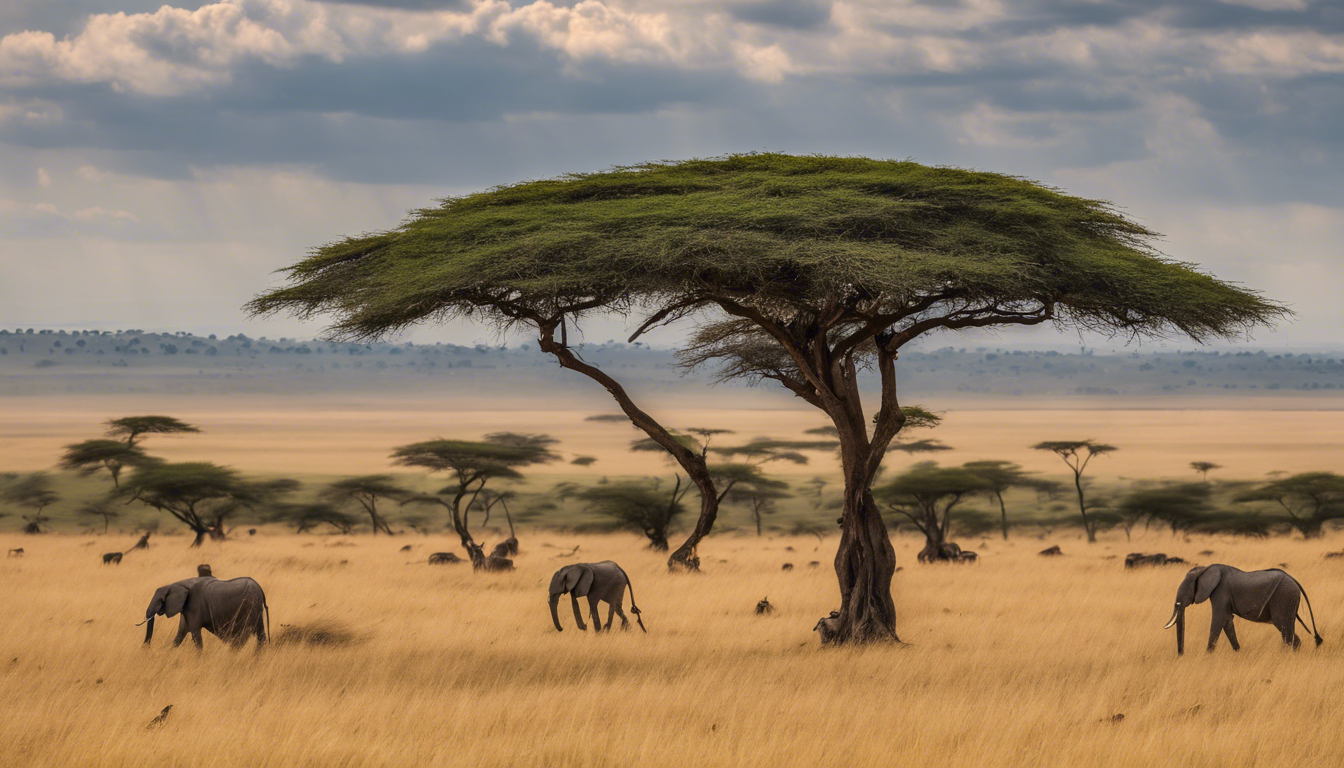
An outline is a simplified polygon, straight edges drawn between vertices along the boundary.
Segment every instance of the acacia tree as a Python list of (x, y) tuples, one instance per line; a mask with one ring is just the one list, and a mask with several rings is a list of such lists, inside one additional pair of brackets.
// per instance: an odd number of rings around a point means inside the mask
[[(369, 517), (375, 537), (380, 530), (388, 535), (393, 535), (387, 520), (377, 509), (377, 503), (379, 499), (399, 501), (412, 497), (414, 493), (396, 484), (390, 475), (382, 474), (346, 478), (330, 483), (319, 494), (319, 498), (334, 505), (338, 505), (355, 501)], [(315, 522), (326, 522), (324, 519)]]
[(906, 516), (926, 537), (926, 544), (917, 557), (920, 562), (954, 560), (959, 549), (947, 541), (954, 509), (972, 495), (985, 492), (990, 486), (982, 476), (965, 468), (940, 467), (931, 462), (918, 464), (902, 475), (874, 490), (877, 498), (885, 501), (893, 511)]
[(964, 463), (963, 468), (976, 474), (985, 482), (985, 493), (992, 499), (997, 500), (1001, 514), (1000, 521), (1003, 540), (1008, 540), (1008, 527), (1006, 505), (1002, 494), (1015, 487), (1032, 487), (1043, 490), (1050, 488), (1053, 484), (1033, 478), (1016, 463), (999, 460), (986, 460)]
[[(471, 318), (537, 331), (540, 349), (605, 387), (634, 424), (670, 452), (700, 491), (702, 512), (690, 539), (670, 560), (694, 563), (696, 546), (712, 525), (719, 498), (704, 459), (675, 440), (612, 376), (579, 358), (576, 322), (595, 313), (623, 313), (637, 325), (632, 340), (658, 325), (683, 320), (697, 324), (684, 359), (687, 364), (712, 363), (719, 379), (772, 380), (826, 414), (838, 431), (844, 487), (841, 535), (835, 563), (841, 606), (825, 634), (834, 643), (897, 638), (890, 586), (896, 557), (870, 487), (890, 443), (907, 421), (897, 397), (896, 364), (900, 349), (928, 333), (1046, 323), (1137, 338), (1181, 334), (1197, 340), (1236, 335), (1287, 312), (1258, 296), (1163, 257), (1149, 245), (1156, 235), (1099, 201), (1076, 198), (1018, 177), (856, 158), (762, 154), (642, 165), (494, 188), (417, 211), (395, 230), (332, 242), (286, 270), (290, 282), (251, 301), (250, 311), (334, 315), (330, 337), (376, 339), (421, 322)], [(865, 408), (860, 371), (873, 370), (879, 382), (876, 408)]]
[(451, 522), (470, 558), (475, 562), (485, 557), (482, 548), (474, 540), (468, 526), (470, 509), (490, 481), (522, 479), (518, 468), (549, 462), (560, 458), (549, 448), (558, 441), (546, 435), (523, 435), (512, 433), (494, 433), (486, 436), (483, 442), (439, 439), (406, 445), (396, 449), (392, 455), (394, 463), (435, 472), (450, 472), (454, 481), (435, 494), (412, 497), (402, 503), (430, 503), (442, 505), (450, 514)]
[(1081, 441), (1045, 441), (1032, 446), (1033, 449), (1053, 452), (1060, 457), (1073, 472), (1079, 509), (1088, 543), (1095, 543), (1099, 520), (1088, 516), (1089, 506), (1085, 499), (1083, 475), (1088, 464), (1093, 457), (1113, 452), (1119, 450), (1114, 446), (1097, 443), (1091, 440)]
[(207, 536), (220, 541), (227, 537), (226, 523), (228, 518), (241, 509), (257, 510), (298, 488), (297, 481), (282, 479), (257, 482), (246, 480), (233, 469), (206, 462), (163, 463), (155, 462), (137, 467), (128, 480), (115, 495), (131, 501), (137, 501), (168, 514), (189, 528), (195, 535), (190, 547), (199, 547)]
[(148, 457), (139, 447), (119, 440), (101, 439), (93, 439), (67, 446), (59, 464), (63, 469), (76, 470), (83, 474), (91, 474), (99, 470), (107, 470), (114, 482), (114, 488), (119, 488), (119, 476), (124, 467), (143, 463)]
[(738, 482), (733, 488), (726, 493), (725, 499), (726, 503), (739, 503), (748, 506), (758, 537), (762, 535), (763, 515), (775, 513), (775, 502), (791, 497), (786, 482), (762, 476)]
[(200, 429), (173, 417), (154, 415), (136, 416), (113, 419), (106, 422), (108, 436), (125, 440), (127, 446), (134, 447), (138, 438), (145, 434), (168, 434), (201, 433)]
[(684, 498), (693, 486), (684, 482), (679, 474), (674, 489), (670, 494), (660, 487), (662, 482), (657, 478), (638, 481), (626, 481), (591, 487), (581, 492), (579, 496), (592, 512), (612, 519), (619, 527), (637, 531), (649, 539), (649, 548), (658, 551), (667, 551), (670, 547), (668, 540), (669, 529), (685, 511)]
[(1270, 502), (1278, 506), (1287, 516), (1283, 521), (1295, 528), (1306, 538), (1318, 538), (1321, 534), (1326, 521), (1344, 518), (1344, 476), (1329, 472), (1308, 472), (1294, 475), (1269, 482), (1237, 496), (1235, 500), (1239, 502)]
[(43, 532), (42, 527), (50, 519), (42, 513), (45, 508), (59, 501), (60, 495), (53, 489), (50, 476), (43, 472), (34, 472), (22, 478), (5, 489), (0, 495), (0, 500), (31, 510), (31, 514), (21, 516), (26, 522), (22, 529), (26, 534), (39, 534)]
[(104, 498), (93, 501), (87, 501), (80, 505), (77, 511), (81, 516), (101, 519), (104, 524), (104, 535), (108, 532), (111, 521), (120, 517), (121, 513), (114, 505), (111, 498)]
[(1191, 468), (1200, 474), (1204, 482), (1208, 483), (1208, 473), (1213, 470), (1222, 468), (1222, 465), (1206, 461), (1197, 461), (1189, 463)]
[(1150, 521), (1159, 521), (1169, 526), (1173, 535), (1183, 530), (1189, 530), (1198, 524), (1204, 514), (1212, 510), (1210, 503), (1211, 490), (1206, 483), (1166, 484), (1160, 487), (1135, 490), (1123, 497), (1117, 504), (1117, 512), (1126, 519), (1133, 520), (1145, 518)]

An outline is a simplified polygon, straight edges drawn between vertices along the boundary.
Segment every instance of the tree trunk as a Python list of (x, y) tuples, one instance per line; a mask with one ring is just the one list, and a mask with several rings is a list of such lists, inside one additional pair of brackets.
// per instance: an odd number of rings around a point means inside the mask
[(926, 527), (926, 544), (916, 558), (921, 562), (935, 562), (955, 559), (960, 550), (958, 545), (947, 541), (946, 534), (942, 527), (935, 523)]
[(1306, 539), (1315, 539), (1321, 537), (1323, 528), (1323, 521), (1319, 521), (1311, 519), (1306, 519), (1296, 523), (1298, 528)]
[(847, 473), (840, 542), (834, 563), (842, 597), (841, 608), (828, 619), (823, 619), (822, 644), (866, 643), (880, 641), (899, 641), (895, 628), (895, 611), (891, 591), (891, 583), (895, 570), (895, 556), (886, 527), (869, 490), (870, 479)]
[(1075, 482), (1080, 512), (1087, 538), (1088, 543), (1096, 543), (1095, 531), (1088, 519), (1084, 497), (1084, 493), (1081, 484), (1081, 473), (1075, 471)]
[(1008, 540), (1008, 525), (1006, 517), (1006, 508), (1001, 491), (996, 491), (995, 494), (1001, 510), (1001, 518), (1002, 534), (1004, 541)]
[(195, 537), (189, 548), (199, 548), (202, 544), (209, 530), (201, 528), (203, 529), (193, 529), (195, 533)]

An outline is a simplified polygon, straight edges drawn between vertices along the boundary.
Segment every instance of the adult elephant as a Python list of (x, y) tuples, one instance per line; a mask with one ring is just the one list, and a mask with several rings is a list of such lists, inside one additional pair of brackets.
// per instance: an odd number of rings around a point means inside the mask
[(564, 631), (559, 621), (557, 607), (560, 596), (566, 593), (571, 595), (573, 611), (579, 630), (586, 630), (578, 599), (585, 596), (588, 600), (595, 633), (603, 629), (599, 614), (599, 601), (606, 601), (610, 608), (605, 628), (609, 631), (614, 615), (619, 615), (622, 620), (622, 629), (628, 629), (628, 620), (621, 608), (624, 592), (628, 586), (631, 590), (631, 612), (635, 614), (641, 630), (647, 632), (640, 617), (641, 611), (637, 608), (628, 576), (619, 565), (611, 561), (604, 561), (597, 563), (581, 563), (568, 565), (558, 570), (553, 576), (549, 590), (549, 607), (557, 631)]
[(248, 577), (220, 580), (213, 577), (195, 577), (172, 583), (157, 589), (146, 612), (147, 629), (144, 642), (147, 646), (152, 640), (155, 618), (158, 614), (170, 617), (181, 614), (178, 633), (172, 646), (178, 647), (189, 632), (198, 650), (202, 647), (201, 630), (207, 630), (237, 649), (255, 634), (259, 648), (269, 637), (269, 611), (264, 592), (256, 581)]
[[(1278, 629), (1285, 644), (1298, 648), (1301, 643), (1295, 632), (1294, 621), (1305, 624), (1298, 615), (1300, 601), (1307, 593), (1294, 578), (1282, 570), (1274, 569), (1246, 572), (1223, 563), (1192, 568), (1187, 574), (1178, 589), (1173, 615), (1165, 628), (1175, 625), (1177, 630), (1178, 655), (1183, 654), (1185, 625), (1184, 612), (1188, 605), (1211, 601), (1212, 618), (1207, 650), (1214, 651), (1220, 633), (1225, 633), (1234, 651), (1240, 650), (1233, 624), (1234, 615), (1257, 623), (1270, 623)], [(1324, 641), (1316, 630), (1311, 603), (1307, 597), (1307, 603), (1312, 620), (1312, 630), (1317, 647)]]

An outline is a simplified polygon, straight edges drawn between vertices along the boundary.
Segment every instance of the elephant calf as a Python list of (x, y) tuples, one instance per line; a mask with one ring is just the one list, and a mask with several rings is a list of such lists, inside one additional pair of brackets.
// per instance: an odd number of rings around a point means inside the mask
[(597, 563), (583, 563), (568, 565), (558, 570), (553, 576), (549, 590), (549, 607), (557, 631), (564, 631), (559, 621), (557, 608), (560, 595), (570, 593), (576, 624), (580, 630), (586, 630), (578, 598), (587, 597), (595, 632), (600, 632), (603, 628), (599, 613), (599, 601), (608, 602), (609, 610), (605, 629), (610, 630), (614, 614), (622, 619), (622, 629), (628, 629), (629, 622), (622, 610), (621, 606), (625, 590), (629, 586), (631, 593), (631, 612), (635, 615), (641, 630), (647, 632), (642, 622), (627, 574), (615, 562), (605, 561)]
[(208, 630), (234, 647), (240, 647), (252, 635), (256, 636), (259, 647), (266, 642), (269, 632), (269, 610), (263, 590), (256, 581), (248, 577), (220, 580), (213, 577), (194, 577), (161, 587), (156, 591), (146, 612), (147, 629), (144, 642), (147, 646), (152, 640), (155, 616), (162, 615), (169, 617), (181, 614), (179, 630), (173, 644), (177, 648), (189, 632), (198, 650), (202, 647), (201, 629)]
[[(1278, 629), (1285, 644), (1298, 648), (1301, 643), (1295, 633), (1294, 621), (1306, 626), (1298, 614), (1300, 600), (1306, 596), (1305, 591), (1293, 577), (1278, 569), (1245, 572), (1227, 565), (1216, 564), (1190, 569), (1178, 589), (1173, 615), (1165, 628), (1175, 625), (1177, 630), (1178, 655), (1183, 654), (1185, 625), (1184, 612), (1188, 605), (1211, 601), (1212, 619), (1207, 651), (1213, 651), (1220, 634), (1225, 633), (1234, 651), (1240, 649), (1233, 626), (1234, 616), (1261, 623), (1270, 623)], [(1317, 647), (1324, 641), (1316, 630), (1310, 602), (1307, 597), (1307, 603), (1312, 620), (1312, 630)]]

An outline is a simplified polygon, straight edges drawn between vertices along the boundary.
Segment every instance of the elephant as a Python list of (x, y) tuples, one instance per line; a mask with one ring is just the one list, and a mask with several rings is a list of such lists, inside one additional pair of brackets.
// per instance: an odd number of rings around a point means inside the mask
[(581, 563), (564, 566), (553, 575), (549, 590), (549, 605), (552, 618), (557, 631), (564, 631), (558, 619), (557, 605), (561, 594), (570, 593), (577, 626), (582, 631), (586, 630), (578, 600), (587, 596), (595, 633), (604, 629), (600, 620), (599, 601), (608, 602), (609, 610), (605, 629), (610, 630), (614, 614), (621, 617), (623, 630), (628, 629), (629, 623), (621, 607), (625, 589), (630, 586), (631, 598), (631, 609), (642, 631), (647, 632), (635, 602), (633, 590), (627, 575), (619, 565), (609, 560), (597, 563)]
[(123, 553), (119, 552), (111, 552), (102, 554), (102, 560), (103, 564), (114, 564), (119, 565), (123, 557)]
[[(1234, 615), (1257, 623), (1271, 623), (1278, 629), (1284, 642), (1297, 650), (1301, 643), (1295, 632), (1294, 621), (1305, 623), (1298, 615), (1299, 602), (1307, 593), (1294, 578), (1279, 568), (1248, 572), (1223, 564), (1191, 568), (1178, 588), (1173, 615), (1164, 629), (1176, 625), (1178, 656), (1184, 653), (1185, 607), (1211, 600), (1212, 619), (1207, 651), (1214, 651), (1220, 633), (1225, 633), (1234, 651), (1240, 650), (1233, 624)], [(1307, 597), (1307, 603), (1312, 620), (1312, 631), (1317, 647), (1324, 641), (1316, 630), (1311, 603)]]
[(201, 630), (206, 629), (235, 648), (239, 647), (252, 635), (256, 636), (259, 650), (269, 636), (269, 608), (262, 588), (255, 580), (245, 577), (224, 580), (200, 576), (186, 579), (161, 587), (156, 591), (146, 612), (147, 626), (144, 643), (150, 645), (156, 615), (174, 616), (180, 613), (182, 617), (173, 646), (178, 647), (189, 632), (198, 650), (202, 648)]

